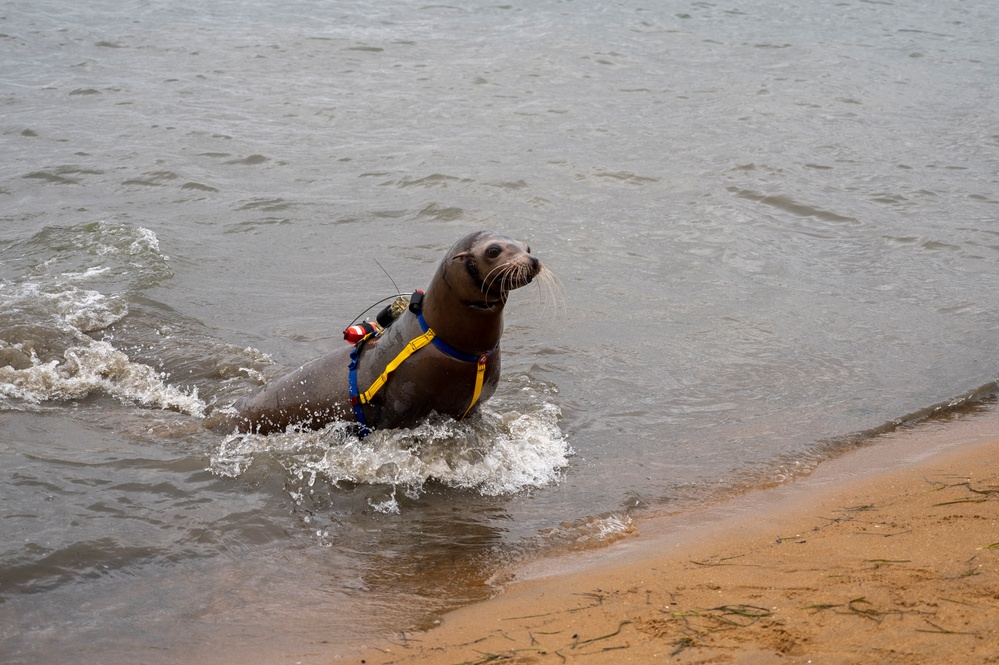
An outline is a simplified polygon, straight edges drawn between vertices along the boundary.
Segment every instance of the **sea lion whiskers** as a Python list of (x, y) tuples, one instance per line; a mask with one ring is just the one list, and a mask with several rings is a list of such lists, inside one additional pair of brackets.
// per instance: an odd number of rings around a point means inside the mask
[(539, 300), (542, 305), (543, 310), (547, 310), (550, 304), (553, 310), (553, 314), (560, 309), (565, 310), (564, 290), (558, 277), (541, 262), (528, 264), (511, 260), (493, 268), (487, 276), (487, 280), (482, 283), (481, 290), (483, 294), (494, 293), (497, 282), (499, 283), (499, 291), (504, 298), (509, 291), (533, 283), (538, 285)]
[(564, 311), (566, 307), (563, 288), (560, 280), (547, 266), (541, 265), (536, 273), (534, 273), (530, 282), (537, 285), (538, 289), (539, 301), (542, 306), (542, 311), (546, 311), (550, 305), (552, 307), (553, 317), (560, 308)]
[(534, 283), (538, 284), (539, 301), (541, 301), (543, 310), (547, 309), (550, 301), (553, 311), (553, 316), (558, 311), (560, 304), (563, 311), (566, 309), (563, 287), (561, 281), (547, 266), (542, 266), (538, 272), (534, 277)]
[(494, 291), (494, 287), (497, 280), (500, 281), (499, 293), (504, 293), (507, 289), (504, 288), (506, 275), (511, 266), (511, 262), (508, 261), (495, 267), (486, 274), (481, 283), (480, 289), (482, 293), (487, 295)]
[[(480, 287), (480, 291), (487, 300), (490, 295), (497, 296), (501, 299), (505, 299), (509, 289), (507, 285), (507, 277), (510, 268), (508, 264), (496, 267), (487, 274)], [(497, 280), (499, 283), (498, 289), (496, 288)]]
[[(497, 281), (499, 282), (499, 293), (505, 293), (530, 283), (535, 278), (535, 269), (530, 265), (516, 259), (512, 259), (493, 268), (482, 281), (482, 292), (494, 292)], [(537, 270), (541, 269), (541, 263), (537, 263)]]

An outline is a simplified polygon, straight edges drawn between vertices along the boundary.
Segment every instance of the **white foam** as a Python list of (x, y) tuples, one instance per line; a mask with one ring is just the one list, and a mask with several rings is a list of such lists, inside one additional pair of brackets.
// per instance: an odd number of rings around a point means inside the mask
[(95, 225), (93, 234), (87, 237), (92, 241), (88, 249), (102, 256), (125, 254), (131, 256), (152, 255), (163, 262), (170, 258), (161, 254), (158, 236), (151, 230), (144, 227), (134, 227), (130, 225), (113, 223), (102, 220)]
[(0, 284), (0, 304), (11, 315), (18, 315), (22, 322), (50, 327), (65, 332), (89, 332), (107, 327), (124, 318), (128, 313), (127, 303), (123, 296), (105, 294), (71, 285), (44, 285), (38, 282), (27, 282), (19, 284)]
[(401, 514), (401, 509), (396, 498), (396, 489), (394, 486), (388, 499), (380, 502), (375, 502), (369, 498), (368, 505), (376, 511), (385, 514)]
[(556, 483), (573, 452), (558, 426), (559, 411), (556, 405), (546, 402), (533, 406), (530, 413), (484, 409), (481, 417), (467, 423), (444, 418), (434, 418), (411, 430), (377, 430), (363, 440), (354, 435), (350, 423), (336, 423), (316, 432), (293, 432), (266, 436), (235, 434), (225, 439), (212, 459), (210, 469), (217, 474), (230, 477), (242, 474), (259, 455), (279, 460), (295, 482), (289, 492), (300, 503), (306, 486), (310, 488), (321, 478), (333, 485), (342, 482), (389, 485), (394, 488), (390, 498), (371, 507), (382, 512), (399, 511), (394, 489), (399, 488), (409, 497), (418, 497), (426, 482), (432, 481), (456, 488), (470, 489), (489, 496), (511, 494)]
[(66, 329), (74, 329), (85, 333), (103, 329), (119, 321), (127, 315), (128, 307), (124, 298), (119, 296), (108, 296), (95, 291), (74, 288), (55, 294), (45, 294), (53, 303), (54, 311), (59, 320), (56, 325), (61, 325)]
[(201, 417), (207, 405), (198, 397), (196, 389), (185, 391), (165, 383), (165, 376), (144, 364), (132, 362), (127, 355), (104, 341), (95, 341), (84, 338), (79, 345), (71, 347), (65, 351), (63, 361), (55, 360), (43, 363), (32, 353), (32, 367), (18, 369), (8, 366), (0, 367), (0, 396), (35, 403), (56, 400), (79, 400), (96, 393), (106, 394), (127, 403), (134, 403), (174, 410)]

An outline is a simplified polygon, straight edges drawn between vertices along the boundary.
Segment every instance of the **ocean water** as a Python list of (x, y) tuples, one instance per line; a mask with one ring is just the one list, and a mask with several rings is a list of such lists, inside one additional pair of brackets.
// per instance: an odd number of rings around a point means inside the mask
[[(330, 662), (397, 632), (427, 627), (449, 608), (488, 596), (516, 564), (570, 549), (598, 547), (628, 535), (635, 515), (671, 512), (793, 477), (854, 444), (877, 445), (877, 433), (945, 411), (995, 400), (999, 356), (999, 5), (986, 0), (844, 2), (579, 0), (489, 3), (222, 0), (9, 1), (0, 13), (0, 661), (97, 663)], [(484, 227), (525, 239), (562, 284), (557, 294), (530, 287), (514, 293), (506, 312), (503, 380), (481, 415), (461, 424), (436, 418), (411, 431), (384, 431), (359, 442), (344, 426), (261, 438), (211, 431), (212, 417), (265, 382), (338, 345), (343, 327), (378, 299), (426, 285), (443, 253), (459, 236)]]

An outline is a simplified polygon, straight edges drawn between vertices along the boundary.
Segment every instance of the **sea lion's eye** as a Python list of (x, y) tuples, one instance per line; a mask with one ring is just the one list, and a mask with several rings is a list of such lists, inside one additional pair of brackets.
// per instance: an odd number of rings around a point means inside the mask
[(485, 256), (490, 259), (495, 259), (499, 257), (503, 252), (503, 248), (499, 245), (494, 244), (489, 246), (485, 252)]

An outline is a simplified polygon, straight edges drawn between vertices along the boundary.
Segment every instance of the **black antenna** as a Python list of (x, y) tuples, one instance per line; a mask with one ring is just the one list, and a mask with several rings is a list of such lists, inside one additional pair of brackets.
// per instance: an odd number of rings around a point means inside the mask
[(377, 260), (373, 258), (373, 260), (388, 278), (397, 292), (401, 292), (394, 280), (388, 272)]

